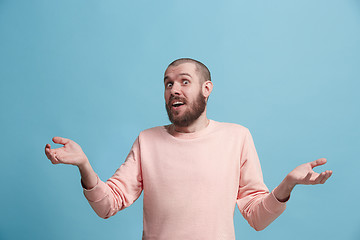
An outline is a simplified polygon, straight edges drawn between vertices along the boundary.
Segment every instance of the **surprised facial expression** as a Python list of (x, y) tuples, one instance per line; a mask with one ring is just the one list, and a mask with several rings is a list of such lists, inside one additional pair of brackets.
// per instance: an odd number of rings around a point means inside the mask
[(202, 85), (196, 69), (195, 65), (191, 63), (183, 63), (176, 66), (171, 66), (166, 70), (164, 79), (165, 91), (164, 95), (166, 108), (169, 119), (174, 125), (182, 127), (188, 126), (201, 116), (205, 109), (206, 105), (205, 97), (202, 93)]

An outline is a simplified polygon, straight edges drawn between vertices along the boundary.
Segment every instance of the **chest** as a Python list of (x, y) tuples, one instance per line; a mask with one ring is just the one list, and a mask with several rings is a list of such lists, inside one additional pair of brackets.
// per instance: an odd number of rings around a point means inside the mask
[(238, 182), (240, 171), (240, 163), (241, 149), (239, 144), (222, 144), (221, 139), (210, 139), (210, 140), (174, 143), (171, 142), (153, 143), (149, 147), (152, 149), (143, 149), (141, 156), (142, 171), (144, 182), (148, 181), (161, 183), (165, 186), (167, 182), (173, 186), (179, 184), (183, 186), (195, 186), (198, 188), (204, 188), (207, 186), (217, 187), (216, 186), (222, 187), (227, 186)]

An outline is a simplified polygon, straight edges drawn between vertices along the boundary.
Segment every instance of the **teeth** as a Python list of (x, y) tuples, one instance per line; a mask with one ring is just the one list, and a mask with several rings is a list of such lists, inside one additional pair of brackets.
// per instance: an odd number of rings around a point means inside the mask
[(171, 105), (174, 106), (176, 107), (184, 104), (183, 102), (182, 102), (179, 101), (175, 102)]

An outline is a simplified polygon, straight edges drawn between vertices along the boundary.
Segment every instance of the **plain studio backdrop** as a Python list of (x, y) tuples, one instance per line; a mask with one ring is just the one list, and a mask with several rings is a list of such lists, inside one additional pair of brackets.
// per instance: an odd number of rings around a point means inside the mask
[(237, 239), (360, 239), (359, 182), (359, 132), (360, 16), (360, 0), (248, 1), (202, 1), (178, 0), (174, 1), (68, 0), (59, 1), (35, 0), (0, 0), (0, 134), (1, 160), (0, 164), (1, 198), (0, 239), (142, 239), (142, 195), (133, 205), (107, 220), (99, 218), (93, 211), (83, 195), (77, 168), (72, 166), (52, 165), (43, 152), (45, 146), (54, 135), (69, 138), (79, 143), (102, 180), (108, 179), (124, 161), (135, 138), (144, 129), (169, 123), (164, 106), (163, 91), (163, 73), (169, 63), (176, 58), (191, 57), (204, 62), (212, 73), (214, 88), (208, 104), (208, 115), (212, 120), (242, 124), (251, 130), (261, 163), (265, 182), (270, 190), (277, 186), (289, 171), (300, 164), (324, 157), (328, 159), (326, 166), (318, 167), (316, 171), (333, 170), (333, 175), (325, 185), (296, 187), (284, 213), (264, 231), (257, 232), (248, 225), (236, 206), (234, 220)]

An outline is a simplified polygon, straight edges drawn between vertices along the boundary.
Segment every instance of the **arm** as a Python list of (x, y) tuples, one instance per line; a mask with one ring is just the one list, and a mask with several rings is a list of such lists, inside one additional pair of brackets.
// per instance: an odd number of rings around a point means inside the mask
[(319, 174), (311, 170), (315, 167), (326, 163), (326, 159), (322, 158), (312, 162), (303, 164), (299, 166), (289, 173), (281, 183), (270, 193), (268, 191), (263, 182), (262, 174), (260, 164), (250, 132), (247, 132), (244, 142), (242, 158), (241, 174), (240, 185), (237, 203), (242, 214), (253, 228), (258, 231), (264, 229), (273, 221), (285, 210), (286, 204), (285, 202), (290, 198), (290, 193), (297, 184), (323, 184), (331, 175), (333, 171), (326, 171)]
[(114, 175), (105, 182), (101, 181), (92, 168), (86, 156), (79, 145), (73, 141), (68, 139), (57, 137), (53, 138), (54, 143), (64, 144), (63, 147), (56, 149), (51, 149), (50, 144), (46, 144), (45, 151), (46, 155), (54, 165), (61, 163), (74, 165), (78, 167), (81, 175), (81, 181), (84, 188), (84, 194), (93, 209), (99, 217), (106, 218), (114, 215), (119, 211), (129, 206), (140, 196), (142, 189), (142, 178), (140, 164), (140, 156), (138, 140), (136, 140), (131, 151), (128, 156), (124, 164), (121, 165)]
[(252, 137), (249, 131), (247, 129), (245, 135), (243, 142), (241, 157), (240, 162), (241, 163), (240, 172), (239, 190), (237, 200), (237, 204), (240, 211), (243, 216), (254, 229), (258, 231), (262, 230), (268, 226), (272, 222), (285, 210), (286, 204), (277, 200), (277, 199), (274, 195), (274, 191), (270, 193), (263, 181), (262, 171), (258, 157)]
[(290, 195), (294, 187), (299, 184), (307, 185), (324, 184), (327, 180), (332, 174), (332, 171), (330, 170), (325, 171), (319, 174), (313, 171), (313, 168), (324, 164), (327, 162), (325, 158), (321, 158), (311, 162), (303, 164), (297, 167), (286, 176), (285, 178), (274, 191), (275, 197), (281, 202), (286, 202), (290, 197)]

